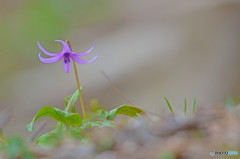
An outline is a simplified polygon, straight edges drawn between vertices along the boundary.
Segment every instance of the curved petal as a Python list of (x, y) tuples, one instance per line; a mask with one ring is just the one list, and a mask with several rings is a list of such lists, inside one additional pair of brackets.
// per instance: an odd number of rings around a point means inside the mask
[(92, 60), (88, 61), (83, 60), (79, 58), (75, 55), (71, 54), (70, 56), (72, 59), (73, 60), (78, 63), (82, 64), (91, 63), (95, 61), (98, 56), (97, 54)]
[(83, 53), (73, 53), (72, 51), (72, 54), (79, 56), (83, 56), (88, 54), (92, 51), (94, 47), (94, 42), (92, 46), (88, 51), (87, 51)]
[(40, 54), (37, 56), (39, 56), (39, 60), (42, 62), (47, 63), (53, 63), (58, 61), (62, 59), (60, 58), (64, 57), (60, 55), (52, 57), (53, 58), (44, 58), (39, 55), (42, 53), (38, 53)]
[(39, 41), (37, 41), (38, 46), (41, 51), (45, 54), (49, 56), (57, 56), (59, 54), (57, 53), (51, 53), (47, 51), (40, 45)]
[(69, 62), (65, 63), (64, 59), (63, 62), (64, 71), (67, 73), (69, 72), (71, 63)]
[(72, 52), (71, 49), (67, 43), (61, 40), (54, 40), (61, 43), (62, 43), (63, 47), (61, 53), (70, 52)]
[(94, 62), (98, 57), (98, 55), (97, 53), (93, 59), (88, 61), (90, 63)]

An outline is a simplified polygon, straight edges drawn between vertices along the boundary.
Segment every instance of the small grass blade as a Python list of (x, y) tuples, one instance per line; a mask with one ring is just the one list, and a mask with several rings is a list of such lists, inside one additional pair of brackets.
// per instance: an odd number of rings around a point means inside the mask
[[(76, 113), (75, 104), (79, 96), (79, 92), (78, 89), (72, 94), (74, 95), (69, 96), (64, 99), (65, 101), (65, 111), (67, 114), (68, 110), (70, 113)], [(80, 87), (81, 91), (84, 87), (82, 86)]]
[(192, 116), (194, 114), (196, 103), (196, 97), (195, 95), (192, 107)]
[(165, 96), (164, 98), (171, 112), (172, 114), (173, 112), (173, 110), (167, 98)]
[(228, 96), (226, 97), (225, 98), (225, 104), (229, 112), (233, 112), (235, 107), (235, 103), (233, 97), (232, 96)]
[(187, 102), (185, 97), (184, 104), (185, 102), (184, 107), (184, 113), (186, 117), (187, 106)]

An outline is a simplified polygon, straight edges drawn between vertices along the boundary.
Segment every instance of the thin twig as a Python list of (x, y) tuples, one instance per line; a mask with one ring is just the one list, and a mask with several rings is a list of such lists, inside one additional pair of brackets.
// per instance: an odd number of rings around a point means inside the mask
[[(133, 106), (135, 106), (137, 105), (132, 102), (120, 92), (121, 91), (117, 88), (106, 74), (104, 71), (100, 71), (107, 80), (114, 91), (114, 92), (124, 100)], [(149, 119), (147, 115), (148, 114), (144, 114), (146, 122), (148, 123)]]
[(41, 130), (45, 127), (46, 123), (46, 121), (42, 121), (39, 125), (27, 140), (29, 142), (31, 142)]
[(119, 91), (119, 90), (113, 83), (110, 79), (105, 73), (104, 71), (100, 71), (107, 80), (114, 91), (114, 92), (124, 100), (130, 104), (134, 106), (136, 105), (132, 102)]
[(11, 113), (9, 108), (6, 109), (5, 108), (2, 112), (1, 110), (0, 117), (0, 138), (4, 137), (3, 136), (3, 128), (4, 126), (10, 118), (11, 117)]
[(10, 109), (3, 109), (5, 110), (1, 111), (0, 116), (0, 128), (1, 130), (10, 118), (11, 116)]

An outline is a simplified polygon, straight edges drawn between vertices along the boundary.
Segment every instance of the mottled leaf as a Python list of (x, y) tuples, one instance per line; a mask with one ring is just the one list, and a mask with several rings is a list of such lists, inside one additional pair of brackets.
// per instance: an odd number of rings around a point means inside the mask
[(82, 120), (81, 115), (77, 113), (66, 113), (65, 111), (55, 108), (54, 108), (50, 106), (45, 106), (41, 108), (35, 116), (30, 124), (27, 125), (27, 127), (28, 131), (32, 132), (33, 130), (33, 125), (36, 120), (41, 117), (48, 116), (56, 120), (57, 121), (62, 123), (66, 125), (67, 126), (80, 126), (82, 122)]

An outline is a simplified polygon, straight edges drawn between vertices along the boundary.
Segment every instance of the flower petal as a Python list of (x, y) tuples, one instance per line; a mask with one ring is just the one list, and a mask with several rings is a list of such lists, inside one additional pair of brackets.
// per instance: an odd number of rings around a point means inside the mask
[(67, 74), (69, 72), (71, 63), (70, 62), (70, 61), (66, 63), (65, 64), (65, 60), (63, 60), (63, 64), (64, 70)]
[(51, 58), (44, 58), (39, 55), (42, 53), (38, 53), (40, 54), (37, 56), (39, 56), (39, 60), (42, 62), (47, 63), (53, 63), (58, 61), (62, 59), (60, 58), (64, 57), (61, 55), (55, 56)]
[(92, 46), (87, 52), (81, 53), (73, 53), (72, 51), (72, 54), (79, 56), (83, 56), (88, 54), (92, 51), (94, 47), (94, 42)]
[(73, 60), (78, 63), (82, 64), (91, 63), (95, 61), (98, 56), (97, 54), (92, 60), (88, 61), (83, 60), (79, 58), (75, 55), (71, 54), (70, 56), (72, 59)]
[(54, 40), (61, 43), (62, 43), (63, 47), (61, 53), (70, 52), (72, 52), (71, 49), (67, 43), (61, 40)]
[(47, 51), (40, 45), (39, 41), (37, 41), (38, 46), (41, 51), (45, 54), (49, 56), (57, 56), (59, 54), (57, 53), (51, 53)]

